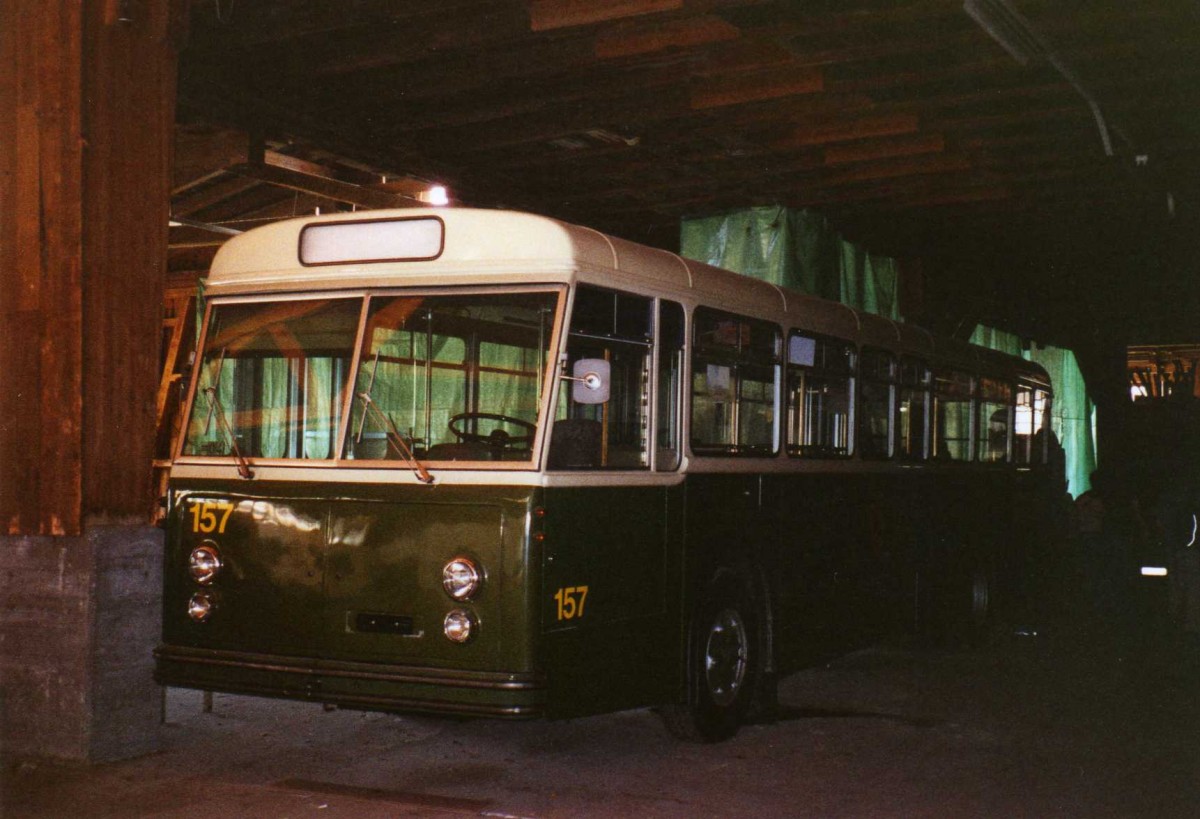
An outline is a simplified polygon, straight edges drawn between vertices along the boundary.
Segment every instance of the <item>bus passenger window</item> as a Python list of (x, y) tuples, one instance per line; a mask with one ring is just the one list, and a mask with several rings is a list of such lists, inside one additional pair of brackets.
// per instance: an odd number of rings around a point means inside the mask
[(1018, 465), (1030, 465), (1031, 459), (1034, 425), (1032, 401), (1032, 388), (1023, 384), (1017, 386), (1014, 414), (1013, 435), (1013, 462)]
[(1008, 458), (1008, 443), (1010, 424), (1009, 417), (1012, 398), (1012, 385), (1000, 380), (991, 378), (982, 378), (979, 385), (980, 397), (980, 412), (979, 421), (981, 433), (978, 437), (977, 458), (980, 462), (991, 463), (1007, 462)]
[(659, 304), (659, 319), (657, 327), (658, 359), (656, 456), (656, 468), (661, 471), (675, 470), (680, 462), (680, 433), (682, 393), (683, 355), (685, 335), (684, 314), (682, 306), (678, 303), (662, 300)]
[(1032, 449), (1031, 463), (1042, 464), (1052, 463), (1063, 458), (1062, 447), (1052, 429), (1051, 415), (1052, 397), (1048, 391), (1041, 389), (1035, 389), (1033, 399), (1034, 437)]
[(923, 362), (913, 359), (903, 359), (901, 363), (897, 436), (897, 453), (900, 458), (911, 461), (923, 460), (926, 456), (926, 443), (928, 424), (929, 392), (931, 384), (931, 372)]
[(881, 350), (863, 349), (860, 359), (860, 411), (858, 448), (863, 458), (884, 459), (892, 457), (892, 446), (891, 429), (894, 415), (893, 402), (895, 388), (896, 364), (893, 355)]
[(938, 460), (967, 461), (971, 456), (972, 415), (974, 378), (966, 372), (948, 370), (937, 373), (934, 380), (934, 402), (933, 457)]
[(603, 359), (611, 366), (610, 399), (603, 404), (582, 404), (572, 401), (571, 381), (560, 380), (557, 416), (552, 429), (548, 463), (549, 469), (649, 469), (649, 396), (653, 303), (650, 298), (581, 285), (576, 292), (568, 340), (565, 372), (570, 373), (576, 360)]
[(852, 452), (851, 429), (851, 409), (854, 380), (855, 354), (853, 345), (844, 341), (818, 338), (794, 333), (789, 336), (787, 374), (788, 454), (810, 457), (848, 457)]
[(699, 307), (693, 318), (691, 446), (698, 454), (769, 455), (777, 451), (775, 424), (779, 331), (773, 324)]

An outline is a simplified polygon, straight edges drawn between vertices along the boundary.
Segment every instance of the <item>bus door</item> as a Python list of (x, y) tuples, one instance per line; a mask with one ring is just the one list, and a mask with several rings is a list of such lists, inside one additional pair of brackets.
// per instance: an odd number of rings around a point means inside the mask
[[(554, 479), (545, 494), (543, 585), (541, 607), (551, 712), (559, 716), (638, 706), (662, 700), (673, 684), (679, 628), (677, 559), (682, 517), (682, 484), (675, 472), (679, 463), (678, 410), (681, 387), (683, 312), (678, 304), (608, 290), (581, 287), (576, 294), (567, 351), (566, 372), (582, 379), (586, 371), (603, 370), (607, 394), (591, 398), (584, 383), (563, 380), (546, 465)], [(657, 401), (657, 430), (651, 427), (652, 403)], [(657, 390), (650, 388), (657, 370)]]

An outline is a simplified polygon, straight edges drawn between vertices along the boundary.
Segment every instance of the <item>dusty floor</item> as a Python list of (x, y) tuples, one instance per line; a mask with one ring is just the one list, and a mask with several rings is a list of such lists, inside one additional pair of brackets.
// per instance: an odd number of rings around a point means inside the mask
[(1068, 632), (998, 639), (988, 650), (958, 654), (880, 646), (789, 678), (782, 684), (783, 717), (778, 724), (748, 727), (725, 745), (681, 745), (668, 736), (654, 713), (637, 711), (560, 723), (458, 722), (325, 710), (318, 706), (217, 695), (213, 712), (203, 714), (199, 692), (171, 691), (161, 752), (138, 760), (88, 767), (6, 760), (0, 800), (4, 819), (31, 817), (314, 817), (318, 819), (417, 816), (584, 817), (1188, 817), (1200, 815), (1200, 654), (1194, 646), (1134, 636), (1125, 646)]

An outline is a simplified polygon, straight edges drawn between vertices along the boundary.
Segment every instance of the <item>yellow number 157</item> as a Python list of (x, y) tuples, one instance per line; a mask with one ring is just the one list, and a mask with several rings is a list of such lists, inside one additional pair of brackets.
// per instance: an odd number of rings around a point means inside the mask
[(589, 587), (585, 585), (561, 588), (554, 595), (557, 605), (557, 620), (568, 620), (583, 616), (585, 603)]
[(234, 508), (234, 503), (227, 501), (204, 501), (202, 502), (192, 502), (190, 506), (193, 519), (193, 531), (200, 533), (224, 533), (230, 516)]

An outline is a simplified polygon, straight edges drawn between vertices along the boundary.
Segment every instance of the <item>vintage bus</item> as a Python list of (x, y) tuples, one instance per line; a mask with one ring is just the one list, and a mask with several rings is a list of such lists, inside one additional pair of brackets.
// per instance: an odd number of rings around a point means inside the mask
[(206, 315), (167, 492), (163, 641), (157, 651), (157, 679), (164, 685), (300, 699), (351, 708), (496, 717), (567, 717), (635, 707), (660, 706), (669, 727), (682, 737), (711, 741), (729, 736), (745, 721), (770, 713), (779, 675), (899, 628), (966, 639), (988, 627), (1000, 592), (1016, 594), (1038, 530), (1037, 499), (1054, 481), (1045, 468), (1050, 381), (1036, 365), (550, 218), (505, 211), (430, 209), (343, 214), (287, 220), (232, 238), (218, 253), (208, 279)]

